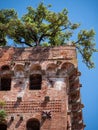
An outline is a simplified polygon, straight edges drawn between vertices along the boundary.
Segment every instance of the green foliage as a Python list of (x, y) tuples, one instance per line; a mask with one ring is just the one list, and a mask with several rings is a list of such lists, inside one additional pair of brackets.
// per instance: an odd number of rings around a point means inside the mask
[(12, 20), (13, 20), (17, 18), (17, 14), (13, 9), (9, 10), (7, 9), (3, 9), (5, 10), (0, 10), (0, 46), (5, 46), (7, 42), (7, 37), (9, 29), (10, 31), (9, 24)]
[(93, 29), (89, 30), (90, 31), (86, 30), (81, 30), (78, 34), (78, 39), (76, 43), (75, 41), (74, 45), (76, 45), (76, 47), (82, 56), (83, 60), (84, 63), (85, 61), (85, 63), (88, 67), (89, 68), (93, 68), (94, 67), (94, 63), (92, 61), (92, 59), (91, 59), (94, 52), (97, 52), (97, 49), (95, 47), (95, 43), (94, 39), (95, 33)]
[[(0, 13), (0, 46), (4, 46), (7, 45), (7, 40), (8, 38), (11, 39), (17, 44), (28, 46), (33, 47), (31, 46), (36, 46), (40, 45), (45, 46), (55, 46), (64, 45), (68, 43), (70, 41), (71, 43), (71, 39), (74, 33), (74, 31), (81, 25), (78, 23), (73, 23), (69, 20), (68, 16), (68, 12), (67, 9), (64, 9), (60, 12), (54, 12), (48, 9), (52, 6), (50, 5), (46, 6), (42, 3), (40, 3), (36, 9), (32, 7), (28, 7), (27, 9), (27, 13), (23, 15), (20, 19), (17, 17), (17, 13), (13, 10), (1, 10)], [(77, 50), (79, 51), (83, 58), (83, 60), (89, 68), (93, 68), (94, 66), (94, 64), (91, 59), (93, 53), (97, 51), (95, 48), (94, 37), (95, 33), (94, 30), (83, 30), (78, 33), (77, 40), (72, 42), (72, 44), (76, 46)]]
[(0, 101), (0, 107), (2, 107), (6, 105), (6, 102), (4, 101)]
[(5, 121), (7, 115), (5, 111), (6, 110), (1, 109), (0, 112), (0, 123), (4, 121)]

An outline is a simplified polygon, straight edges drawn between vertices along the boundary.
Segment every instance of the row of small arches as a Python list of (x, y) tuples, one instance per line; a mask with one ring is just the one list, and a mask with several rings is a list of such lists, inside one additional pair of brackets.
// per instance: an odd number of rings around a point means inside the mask
[[(38, 64), (32, 64), (28, 66), (27, 66), (22, 63), (16, 63), (14, 67), (13, 66), (12, 70), (19, 71), (26, 71), (24, 70), (29, 69), (31, 71), (41, 71), (42, 69), (41, 65), (37, 63)], [(62, 64), (60, 68), (62, 70), (68, 70), (66, 71), (73, 69), (74, 67), (74, 65), (73, 64), (69, 62), (66, 62)], [(58, 69), (58, 65), (54, 63), (51, 63), (47, 65), (45, 70), (48, 71), (56, 71)], [(8, 65), (3, 65), (2, 67), (1, 65), (0, 71), (10, 71), (11, 69), (12, 68)]]
[[(38, 64), (34, 64), (29, 67), (27, 67), (27, 69), (30, 68), (30, 75), (27, 71), (27, 77), (29, 77), (29, 89), (35, 90), (39, 90), (41, 89), (42, 79), (41, 66)], [(12, 75), (11, 74), (7, 76), (8, 75), (4, 75), (4, 77), (2, 73), (0, 80), (0, 90), (6, 91), (4, 90), (10, 90), (11, 88), (11, 83), (12, 77), (11, 79)], [(16, 64), (14, 67), (14, 75), (16, 78), (20, 78), (21, 80), (21, 78), (26, 76), (25, 73), (26, 70), (23, 69), (25, 68), (23, 64), (19, 63), (20, 64)], [(56, 73), (60, 71), (55, 70), (57, 69), (57, 65), (53, 63), (47, 65), (47, 69), (45, 73), (51, 76), (53, 76), (54, 74), (58, 74)], [(59, 74), (57, 75), (62, 74), (64, 74), (65, 76), (66, 70), (69, 71), (74, 68), (74, 65), (71, 63), (66, 62), (68, 63), (64, 63), (61, 65), (61, 69)], [(4, 72), (7, 71), (7, 72), (11, 70), (10, 68), (11, 67), (7, 65), (3, 65), (1, 68), (1, 72), (4, 71)]]

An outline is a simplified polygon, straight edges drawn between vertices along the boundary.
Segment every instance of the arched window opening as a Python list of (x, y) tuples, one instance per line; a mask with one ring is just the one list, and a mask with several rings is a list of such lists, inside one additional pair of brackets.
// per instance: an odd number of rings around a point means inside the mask
[(27, 130), (40, 130), (40, 124), (39, 120), (35, 119), (30, 119), (29, 121), (28, 119), (26, 126)]
[(32, 90), (40, 90), (41, 89), (42, 77), (40, 74), (33, 74), (31, 75), (30, 76), (30, 85), (29, 89)]
[(0, 90), (5, 91), (7, 91), (11, 89), (11, 77), (1, 77), (0, 82)]
[(0, 125), (0, 130), (7, 130), (7, 125), (2, 123)]
[(6, 71), (10, 70), (10, 67), (8, 65), (4, 65), (1, 67), (1, 71)]

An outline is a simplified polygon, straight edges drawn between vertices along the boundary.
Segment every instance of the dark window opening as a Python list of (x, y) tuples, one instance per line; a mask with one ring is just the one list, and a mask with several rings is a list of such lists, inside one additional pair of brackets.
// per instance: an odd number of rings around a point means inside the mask
[(40, 90), (41, 89), (42, 77), (40, 74), (33, 74), (31, 75), (30, 76), (30, 85), (29, 89), (32, 90)]
[(7, 130), (7, 125), (5, 124), (0, 124), (0, 130)]
[(1, 67), (2, 72), (3, 71), (8, 70), (10, 70), (9, 66), (7, 65), (5, 65)]
[(27, 129), (28, 130), (40, 130), (40, 122), (36, 119), (30, 119), (27, 123), (26, 127)]
[(7, 91), (11, 89), (11, 78), (2, 77), (1, 79), (0, 86), (0, 90), (5, 91)]

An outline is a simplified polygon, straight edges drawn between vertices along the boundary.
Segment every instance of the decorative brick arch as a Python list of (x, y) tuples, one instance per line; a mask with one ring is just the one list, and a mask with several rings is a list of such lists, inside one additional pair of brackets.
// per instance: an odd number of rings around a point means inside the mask
[(70, 71), (71, 73), (74, 69), (74, 65), (72, 63), (68, 62), (64, 62), (60, 67), (57, 72), (57, 75), (61, 75), (65, 76), (66, 74), (70, 74)]
[(14, 69), (14, 75), (15, 73), (16, 77), (24, 77), (24, 64), (20, 63), (17, 63), (14, 68), (13, 71)]
[(53, 63), (51, 63), (47, 65), (46, 69), (46, 73), (49, 75), (51, 75), (56, 74), (57, 70), (57, 65)]
[(30, 71), (41, 71), (41, 67), (40, 64), (36, 63), (37, 64), (31, 64), (30, 67)]
[(24, 64), (20, 63), (17, 63), (14, 68), (14, 71), (24, 71)]
[(73, 64), (70, 62), (66, 62), (61, 65), (60, 74), (65, 74), (66, 73), (70, 75), (70, 74), (75, 68), (74, 64)]
[(62, 64), (61, 68), (62, 70), (66, 70), (68, 72), (74, 69), (75, 68), (74, 64), (73, 64), (69, 62), (66, 62)]
[(54, 63), (49, 63), (47, 66), (46, 70), (53, 70), (57, 69), (57, 65)]

